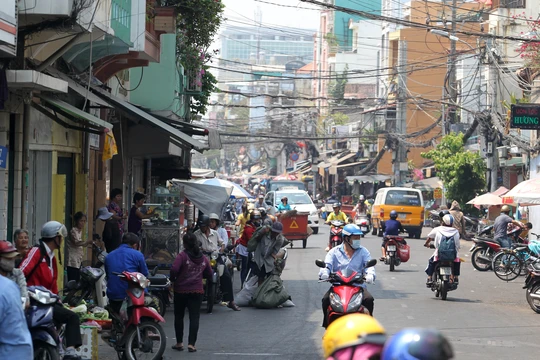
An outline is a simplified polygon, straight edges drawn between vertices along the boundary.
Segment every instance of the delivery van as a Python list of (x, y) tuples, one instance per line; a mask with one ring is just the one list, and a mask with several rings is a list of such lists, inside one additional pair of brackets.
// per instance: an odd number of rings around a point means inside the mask
[(398, 219), (410, 237), (420, 239), (424, 221), (424, 205), (421, 191), (417, 189), (401, 187), (390, 187), (380, 189), (377, 191), (372, 209), (372, 220), (373, 228), (372, 235), (383, 236), (384, 221), (389, 219), (390, 212), (394, 210), (398, 212)]

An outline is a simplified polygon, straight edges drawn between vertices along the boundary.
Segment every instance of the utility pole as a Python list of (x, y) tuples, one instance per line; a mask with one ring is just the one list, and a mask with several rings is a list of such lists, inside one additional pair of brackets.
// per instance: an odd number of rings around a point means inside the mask
[[(401, 134), (406, 134), (407, 113), (406, 98), (406, 80), (407, 72), (406, 74), (407, 58), (407, 41), (399, 41), (398, 58), (398, 78), (396, 126), (396, 133)], [(394, 169), (395, 185), (401, 185), (404, 181), (404, 172), (408, 171), (407, 154), (407, 149), (402, 143), (398, 143), (395, 152), (395, 156), (393, 156), (394, 164)]]
[[(487, 174), (486, 179), (489, 179), (490, 187), (490, 192), (496, 191), (498, 183), (498, 169), (499, 165), (498, 152), (496, 148), (497, 143), (496, 130), (488, 126), (484, 125), (485, 129), (484, 128), (487, 162)], [(497, 88), (499, 80), (499, 73), (495, 63), (497, 60), (494, 55), (495, 44), (493, 39), (486, 39), (486, 47), (487, 59), (489, 64), (488, 81), (487, 89), (488, 93), (488, 103), (492, 113), (497, 113), (499, 104), (498, 97)]]
[(457, 0), (452, 0), (452, 15), (451, 26), (450, 49), (450, 53), (448, 58), (449, 64), (449, 74), (448, 81), (450, 102), (452, 103), (452, 107), (449, 110), (449, 123), (445, 124), (448, 128), (443, 130), (445, 135), (449, 129), (449, 124), (456, 122), (456, 110), (455, 112), (457, 102), (456, 65), (456, 37), (457, 15)]

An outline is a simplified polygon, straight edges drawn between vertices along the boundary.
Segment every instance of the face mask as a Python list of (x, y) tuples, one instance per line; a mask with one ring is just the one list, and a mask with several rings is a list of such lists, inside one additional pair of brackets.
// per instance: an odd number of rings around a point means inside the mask
[(359, 249), (361, 246), (361, 240), (352, 240), (351, 248), (352, 247), (354, 249)]
[(0, 260), (0, 269), (5, 272), (12, 272), (15, 266), (15, 259), (8, 259), (1, 257)]

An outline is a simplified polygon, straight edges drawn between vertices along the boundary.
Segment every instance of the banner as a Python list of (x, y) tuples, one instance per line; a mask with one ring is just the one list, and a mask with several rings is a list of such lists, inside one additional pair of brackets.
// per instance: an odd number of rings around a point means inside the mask
[(104, 161), (112, 159), (114, 155), (117, 155), (118, 153), (116, 142), (113, 133), (109, 131), (109, 132), (105, 133), (104, 146), (102, 159)]

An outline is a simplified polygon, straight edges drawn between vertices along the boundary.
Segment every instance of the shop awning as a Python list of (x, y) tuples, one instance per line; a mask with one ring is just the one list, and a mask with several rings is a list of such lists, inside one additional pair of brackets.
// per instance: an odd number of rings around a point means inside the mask
[(347, 160), (357, 155), (355, 154), (357, 153), (349, 153), (345, 155), (341, 154), (337, 156), (331, 158), (326, 162), (320, 163), (318, 166), (325, 169), (330, 167), (332, 166), (336, 166), (342, 162)]
[(426, 191), (434, 190), (436, 188), (442, 188), (443, 184), (439, 177), (434, 177), (425, 179), (416, 182), (410, 183), (405, 184), (404, 186)]
[(392, 176), (388, 175), (382, 175), (376, 174), (378, 175), (371, 175), (351, 176), (347, 176), (346, 179), (351, 185), (356, 181), (361, 182), (382, 182), (393, 179), (392, 178)]
[(114, 107), (152, 126), (154, 126), (168, 133), (171, 138), (187, 146), (192, 149), (202, 152), (204, 150), (208, 149), (208, 146), (184, 133), (172, 126), (156, 118), (150, 114), (140, 109), (136, 106), (126, 101), (114, 96), (103, 90), (92, 86), (92, 90), (97, 95), (106, 101)]
[(111, 105), (97, 96), (93, 92), (89, 91), (83, 86), (78, 83), (67, 75), (56, 69), (51, 67), (49, 67), (44, 71), (57, 78), (67, 82), (69, 88), (77, 93), (84, 98), (88, 98), (89, 101), (97, 104), (103, 107), (111, 107)]
[(369, 159), (362, 159), (362, 160), (357, 162), (340, 165), (338, 165), (337, 168), (342, 168), (354, 166), (358, 165), (362, 165), (367, 163), (371, 160)]
[(40, 99), (46, 103), (46, 106), (68, 118), (72, 119), (73, 121), (86, 123), (93, 127), (97, 127), (99, 129), (107, 129), (111, 130), (113, 127), (113, 125), (105, 121), (100, 119), (93, 115), (85, 112), (79, 109), (72, 105), (60, 100), (44, 95), (38, 95)]

